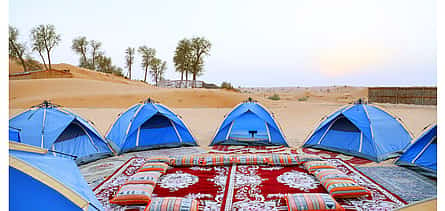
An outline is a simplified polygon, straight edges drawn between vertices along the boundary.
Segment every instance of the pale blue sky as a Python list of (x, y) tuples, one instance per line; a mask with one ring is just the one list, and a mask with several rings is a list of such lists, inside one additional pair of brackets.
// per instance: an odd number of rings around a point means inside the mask
[[(70, 49), (72, 39), (80, 35), (101, 41), (106, 55), (111, 56), (116, 65), (124, 67), (124, 51), (126, 47), (145, 45), (156, 48), (158, 57), (167, 61), (168, 67), (166, 77), (170, 79), (179, 79), (179, 74), (175, 72), (172, 58), (177, 42), (184, 37), (203, 36), (212, 42), (211, 56), (205, 59), (205, 74), (198, 79), (219, 84), (223, 81), (228, 81), (238, 86), (307, 86), (332, 85), (436, 85), (436, 16), (435, 1), (427, 0), (353, 0), (247, 1), (234, 0), (216, 1), (179, 0), (175, 1), (88, 1), (80, 0), (74, 1), (46, 0), (36, 1), (14, 0), (9, 2), (9, 22), (20, 30), (22, 40), (29, 40), (29, 33), (33, 27), (39, 24), (54, 24), (57, 30), (62, 36), (62, 43), (54, 51), (52, 55), (54, 63), (66, 63), (77, 64), (79, 56)], [(138, 55), (133, 70), (137, 78), (143, 77)]]

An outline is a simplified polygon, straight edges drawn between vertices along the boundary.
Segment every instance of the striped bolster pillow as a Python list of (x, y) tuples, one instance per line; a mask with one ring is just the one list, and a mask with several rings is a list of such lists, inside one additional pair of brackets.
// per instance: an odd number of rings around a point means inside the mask
[(316, 170), (323, 169), (335, 169), (337, 168), (329, 163), (330, 162), (324, 161), (308, 161), (303, 164), (304, 168), (310, 173), (312, 173), (316, 171)]
[(154, 198), (152, 202), (148, 205), (147, 206), (144, 211), (198, 211), (198, 201), (194, 199), (183, 198), (177, 197), (166, 197), (164, 198)]
[(271, 158), (271, 159), (268, 160), (268, 164), (271, 165), (288, 166), (294, 165), (298, 165), (299, 163), (295, 155), (277, 154), (273, 154)]
[(355, 181), (338, 179), (327, 179), (322, 182), (321, 183), (331, 196), (335, 198), (355, 198), (363, 196), (367, 196), (371, 194), (369, 190), (357, 184)]
[(336, 179), (349, 180), (354, 181), (351, 177), (342, 172), (337, 169), (320, 169), (313, 172), (313, 174), (320, 182), (322, 182), (328, 179)]
[(315, 155), (305, 154), (298, 154), (296, 155), (298, 160), (298, 161), (300, 164), (304, 164), (305, 162), (312, 161), (321, 161), (325, 160), (320, 157)]
[(158, 157), (148, 157), (144, 159), (146, 163), (162, 163), (169, 164), (171, 160), (172, 159), (166, 156), (160, 156)]
[(137, 171), (139, 172), (152, 171), (156, 171), (162, 173), (160, 174), (165, 174), (167, 170), (170, 167), (167, 164), (163, 163), (146, 163)]
[(285, 197), (289, 211), (316, 211), (314, 210), (321, 211), (344, 211), (345, 209), (333, 199), (330, 195), (326, 194), (312, 193), (304, 193), (300, 194), (290, 194)]
[(239, 162), (239, 164), (244, 165), (267, 165), (269, 161), (271, 158), (270, 156), (266, 156), (254, 154), (248, 154), (244, 155), (240, 155), (238, 156)]
[(200, 157), (199, 161), (199, 165), (202, 166), (220, 166), (236, 164), (238, 163), (238, 161), (237, 157), (229, 155), (224, 154), (212, 154), (210, 155), (204, 155)]
[(160, 175), (161, 177), (161, 173), (156, 171), (147, 171), (145, 172), (138, 172), (130, 177), (129, 178), (126, 182), (125, 184), (148, 184), (154, 186), (156, 186), (157, 180), (158, 182)]
[(171, 160), (170, 165), (175, 166), (198, 166), (199, 164), (199, 160), (200, 156), (198, 155), (186, 155), (182, 156), (176, 156)]
[(126, 185), (122, 185), (117, 193), (110, 201), (110, 203), (114, 204), (123, 205), (131, 205), (146, 204), (150, 204), (153, 190), (154, 189), (152, 185), (138, 184), (130, 184)]

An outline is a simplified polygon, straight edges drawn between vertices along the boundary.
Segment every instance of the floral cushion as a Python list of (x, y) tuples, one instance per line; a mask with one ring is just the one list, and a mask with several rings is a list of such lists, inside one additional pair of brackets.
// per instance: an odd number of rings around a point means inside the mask
[(137, 171), (139, 172), (152, 171), (156, 171), (162, 173), (160, 174), (165, 174), (167, 170), (169, 167), (170, 166), (164, 163), (146, 163)]
[(151, 198), (153, 190), (154, 189), (152, 185), (140, 184), (125, 184), (127, 185), (122, 185), (115, 196), (110, 200), (110, 203), (114, 204), (123, 205), (129, 205), (148, 204), (151, 202)]
[(305, 162), (312, 161), (321, 161), (325, 160), (320, 157), (315, 155), (305, 154), (297, 154), (296, 156), (298, 160), (298, 161), (300, 164), (304, 164)]
[(285, 197), (289, 211), (316, 211), (314, 210), (321, 211), (344, 211), (345, 209), (333, 198), (329, 194), (307, 193), (303, 193), (299, 194), (289, 194)]
[(144, 172), (138, 172), (133, 175), (130, 177), (128, 179), (125, 184), (149, 184), (155, 186), (161, 175), (161, 173), (156, 171), (146, 171)]
[(323, 169), (336, 169), (336, 167), (332, 165), (327, 161), (308, 161), (303, 164), (303, 165), (306, 170), (310, 173), (312, 173), (316, 171), (316, 170)]
[(295, 155), (283, 154), (273, 154), (271, 158), (271, 159), (268, 160), (268, 164), (271, 165), (288, 166), (294, 165), (298, 165), (299, 163), (297, 158)]
[(171, 160), (172, 159), (166, 156), (159, 156), (157, 157), (148, 157), (144, 159), (146, 163), (162, 163), (169, 164)]
[(313, 175), (321, 182), (322, 182), (328, 179), (341, 179), (354, 181), (352, 178), (344, 173), (337, 169), (320, 169), (315, 171), (314, 170)]
[(341, 179), (327, 179), (322, 182), (321, 183), (331, 196), (335, 198), (355, 198), (363, 196), (367, 196), (371, 194), (369, 190), (359, 185), (354, 181)]
[(152, 202), (148, 205), (147, 206), (144, 211), (198, 211), (198, 201), (194, 199), (183, 198), (177, 197), (161, 197), (159, 198), (154, 198)]

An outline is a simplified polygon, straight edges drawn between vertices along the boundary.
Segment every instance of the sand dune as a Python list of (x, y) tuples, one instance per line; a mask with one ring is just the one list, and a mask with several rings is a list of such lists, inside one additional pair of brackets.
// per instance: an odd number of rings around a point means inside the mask
[(149, 97), (169, 106), (176, 107), (231, 107), (246, 99), (245, 95), (230, 91), (218, 90), (196, 89), (171, 89), (153, 88), (145, 85), (114, 83), (106, 81), (96, 80), (90, 80), (74, 78), (62, 79), (42, 79), (20, 80), (9, 80), (9, 104), (11, 108), (25, 108), (39, 103), (45, 99), (53, 101), (54, 103), (63, 105), (67, 107), (92, 107), (115, 108), (125, 108)]

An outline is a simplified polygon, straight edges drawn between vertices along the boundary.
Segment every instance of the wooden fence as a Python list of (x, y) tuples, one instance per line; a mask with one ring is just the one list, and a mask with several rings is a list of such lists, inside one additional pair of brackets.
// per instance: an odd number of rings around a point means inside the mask
[(437, 105), (437, 87), (369, 87), (368, 90), (368, 98), (369, 102), (383, 103), (402, 104), (407, 104), (430, 105)]
[(189, 81), (182, 80), (184, 81), (178, 80), (164, 80), (159, 82), (159, 87), (170, 88), (193, 88), (191, 87), (198, 88), (203, 88), (204, 81), (197, 81), (187, 80)]
[(31, 71), (27, 72), (10, 74), (9, 77), (10, 80), (15, 80), (32, 79), (36, 79), (55, 78), (73, 78), (72, 73), (69, 72), (69, 70), (38, 70), (34, 71)]

